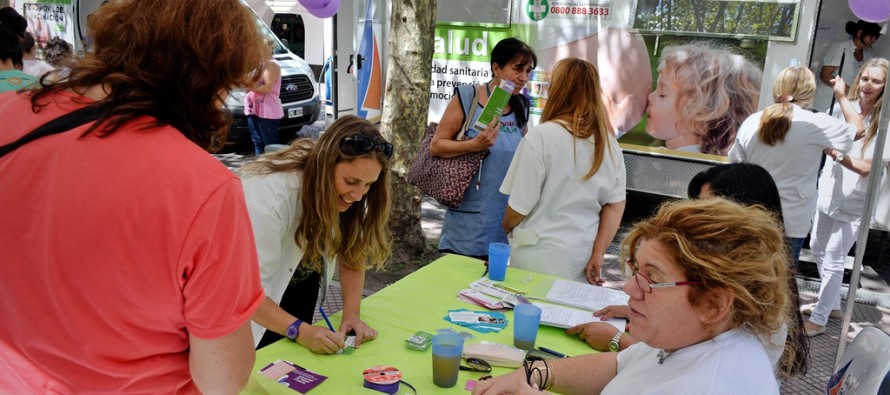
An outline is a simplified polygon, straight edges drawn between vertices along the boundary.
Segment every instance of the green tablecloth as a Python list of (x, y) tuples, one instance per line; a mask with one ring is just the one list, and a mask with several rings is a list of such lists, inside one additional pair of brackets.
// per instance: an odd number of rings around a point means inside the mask
[[(277, 385), (274, 381), (255, 372), (277, 359), (285, 359), (329, 378), (308, 394), (325, 394), (380, 393), (363, 388), (362, 370), (375, 365), (390, 365), (402, 370), (403, 380), (410, 383), (421, 393), (445, 393), (466, 394), (464, 387), (467, 380), (476, 379), (485, 374), (477, 372), (461, 371), (457, 385), (449, 390), (436, 387), (432, 381), (432, 350), (417, 351), (406, 348), (404, 340), (419, 330), (435, 334), (438, 328), (449, 328), (471, 332), (477, 337), (466, 342), (475, 343), (484, 340), (513, 346), (512, 310), (504, 312), (510, 322), (507, 328), (497, 333), (481, 334), (443, 320), (449, 309), (486, 310), (482, 307), (459, 300), (455, 295), (480, 277), (484, 269), (481, 261), (457, 255), (446, 255), (362, 301), (362, 319), (380, 332), (376, 340), (364, 344), (352, 354), (317, 355), (288, 340), (282, 340), (258, 350), (253, 374), (244, 394), (296, 394), (297, 392)], [(594, 351), (575, 336), (566, 335), (563, 329), (541, 326), (535, 343), (573, 356)], [(545, 275), (509, 268), (507, 274), (505, 284), (538, 296), (549, 288), (554, 278)], [(507, 373), (512, 369), (495, 367), (491, 374), (496, 375)], [(339, 325), (341, 314), (337, 313), (330, 318), (335, 327)], [(401, 393), (410, 393), (410, 389), (402, 385)], [(324, 321), (315, 325), (325, 326)]]

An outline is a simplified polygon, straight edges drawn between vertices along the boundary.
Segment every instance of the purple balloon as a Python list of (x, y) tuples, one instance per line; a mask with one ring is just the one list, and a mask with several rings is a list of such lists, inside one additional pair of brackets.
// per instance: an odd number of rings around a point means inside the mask
[(340, 0), (328, 0), (328, 3), (323, 5), (320, 7), (310, 8), (304, 4), (308, 12), (315, 16), (319, 18), (327, 18), (331, 17), (338, 12), (340, 5)]
[(332, 0), (299, 0), (300, 4), (302, 4), (307, 10), (312, 9), (319, 9), (327, 5), (327, 3)]
[(882, 0), (848, 0), (851, 11), (860, 19), (869, 22), (880, 23), (890, 19), (890, 2)]

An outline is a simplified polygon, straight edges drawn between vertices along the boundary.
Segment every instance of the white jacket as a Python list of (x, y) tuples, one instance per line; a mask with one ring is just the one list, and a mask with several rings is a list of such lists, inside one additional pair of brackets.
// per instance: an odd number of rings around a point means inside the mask
[(786, 236), (793, 238), (804, 238), (809, 231), (815, 214), (817, 193), (816, 184), (823, 149), (829, 147), (847, 153), (851, 148), (856, 129), (854, 125), (846, 123), (823, 113), (815, 113), (793, 105), (792, 125), (783, 142), (773, 146), (762, 143), (759, 138), (759, 124), (762, 111), (751, 115), (740, 127), (729, 155), (732, 162), (748, 162), (757, 164), (763, 167), (772, 175), (780, 194)]

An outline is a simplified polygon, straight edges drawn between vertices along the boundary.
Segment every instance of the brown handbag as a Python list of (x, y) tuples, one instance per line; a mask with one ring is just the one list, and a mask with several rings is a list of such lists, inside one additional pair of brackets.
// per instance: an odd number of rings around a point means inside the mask
[[(420, 145), (417, 153), (406, 175), (407, 182), (420, 188), (424, 194), (428, 195), (447, 207), (456, 208), (461, 205), (465, 192), (473, 177), (480, 169), (482, 161), (486, 155), (488, 150), (463, 154), (458, 156), (447, 158), (433, 157), (430, 153), (430, 144), (439, 124), (433, 122), (428, 125), (425, 136)], [(478, 95), (474, 86), (473, 99), (460, 133), (456, 136), (455, 141), (470, 140), (464, 135), (475, 113), (478, 101)]]

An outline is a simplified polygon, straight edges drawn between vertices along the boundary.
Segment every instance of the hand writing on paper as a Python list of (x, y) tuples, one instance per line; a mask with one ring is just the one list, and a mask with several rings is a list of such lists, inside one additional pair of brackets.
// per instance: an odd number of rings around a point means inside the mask
[(353, 332), (355, 333), (355, 348), (358, 349), (362, 342), (374, 340), (378, 334), (377, 330), (373, 329), (357, 317), (349, 317), (345, 316), (341, 323), (339, 333), (345, 335), (346, 333)]
[(612, 318), (628, 318), (630, 310), (628, 306), (624, 305), (611, 305), (596, 311), (592, 314), (596, 317), (599, 317), (601, 321), (608, 320)]
[(490, 148), (494, 145), (499, 132), (500, 124), (500, 116), (495, 116), (485, 129), (474, 137), (473, 140), (477, 145), (479, 151)]
[(332, 354), (345, 347), (345, 337), (340, 333), (332, 331), (325, 327), (309, 325), (303, 325), (300, 329), (300, 333), (296, 340), (300, 344), (315, 353), (322, 354)]

